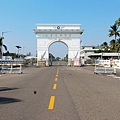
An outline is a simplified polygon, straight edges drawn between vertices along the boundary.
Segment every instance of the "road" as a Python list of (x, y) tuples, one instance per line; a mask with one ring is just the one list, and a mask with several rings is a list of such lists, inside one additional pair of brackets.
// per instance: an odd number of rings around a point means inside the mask
[(0, 76), (0, 120), (120, 120), (120, 80), (112, 76), (102, 75), (97, 75), (93, 73), (92, 67), (76, 67), (62, 66), (62, 61), (50, 67), (27, 67), (23, 69), (23, 74), (7, 74)]

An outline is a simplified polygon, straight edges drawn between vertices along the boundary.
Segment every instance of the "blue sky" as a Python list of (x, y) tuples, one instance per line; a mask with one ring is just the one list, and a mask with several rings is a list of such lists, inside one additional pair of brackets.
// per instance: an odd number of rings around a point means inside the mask
[[(36, 53), (36, 38), (32, 30), (32, 29), (36, 28), (36, 24), (82, 24), (81, 28), (85, 29), (85, 30), (81, 37), (82, 41), (82, 45), (96, 45), (101, 44), (105, 41), (109, 43), (109, 42), (112, 38), (108, 38), (108, 30), (110, 29), (110, 25), (113, 25), (116, 19), (117, 20), (120, 16), (120, 0), (0, 0), (0, 34), (4, 31), (12, 31), (8, 33), (4, 33), (4, 44), (8, 46), (8, 50), (11, 52), (17, 52), (16, 45), (20, 45), (22, 47), (21, 52), (27, 54), (25, 53), (31, 52), (34, 56)], [(57, 43), (52, 45), (50, 51), (53, 55), (63, 57), (67, 52), (67, 47), (63, 44)], [(58, 49), (59, 46), (59, 51)]]

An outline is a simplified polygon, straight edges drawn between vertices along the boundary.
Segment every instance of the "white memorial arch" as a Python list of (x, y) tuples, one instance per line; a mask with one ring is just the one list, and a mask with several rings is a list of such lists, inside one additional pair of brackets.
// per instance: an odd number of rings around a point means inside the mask
[(46, 66), (49, 66), (49, 48), (53, 43), (58, 42), (58, 41), (63, 43), (67, 45), (68, 49), (68, 65), (71, 65), (71, 60), (75, 58), (80, 58), (80, 36), (83, 32), (84, 30), (79, 28), (81, 27), (80, 26), (82, 25), (78, 24), (36, 24), (37, 28), (33, 30), (36, 35), (37, 39), (37, 64), (38, 62), (38, 61), (44, 59), (46, 62)]

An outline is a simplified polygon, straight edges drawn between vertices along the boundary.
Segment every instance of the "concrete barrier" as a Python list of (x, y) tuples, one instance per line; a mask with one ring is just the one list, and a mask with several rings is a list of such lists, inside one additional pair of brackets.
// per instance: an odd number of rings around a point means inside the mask
[[(115, 64), (116, 66), (115, 61), (105, 60), (98, 60), (95, 62), (95, 66), (94, 73), (98, 74), (96, 73), (110, 73), (113, 74), (111, 73), (116, 74), (116, 69)], [(118, 64), (119, 62), (120, 64), (120, 60), (116, 60)], [(117, 64), (117, 66), (118, 66), (118, 65)]]
[(94, 72), (94, 73), (98, 74), (96, 73), (110, 73), (113, 74), (111, 73), (116, 74), (116, 69), (113, 67), (95, 67)]
[(15, 73), (22, 74), (23, 72), (22, 73), (22, 68), (23, 64), (2, 64), (4, 63), (0, 64), (1, 68), (1, 72), (2, 74), (9, 73)]

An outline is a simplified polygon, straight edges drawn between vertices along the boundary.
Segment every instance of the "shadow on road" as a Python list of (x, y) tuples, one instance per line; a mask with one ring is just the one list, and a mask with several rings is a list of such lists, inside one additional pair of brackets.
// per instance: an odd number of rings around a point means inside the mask
[(0, 92), (4, 91), (15, 90), (19, 88), (12, 88), (4, 87), (0, 87)]
[(0, 104), (6, 104), (18, 102), (19, 102), (23, 101), (18, 99), (13, 98), (1, 97), (0, 98)]
[[(0, 104), (5, 104), (17, 102), (21, 102), (23, 100), (12, 98), (4, 97), (0, 97)], [(4, 87), (0, 87), (0, 92), (9, 91), (19, 89), (17, 88), (12, 88)]]

